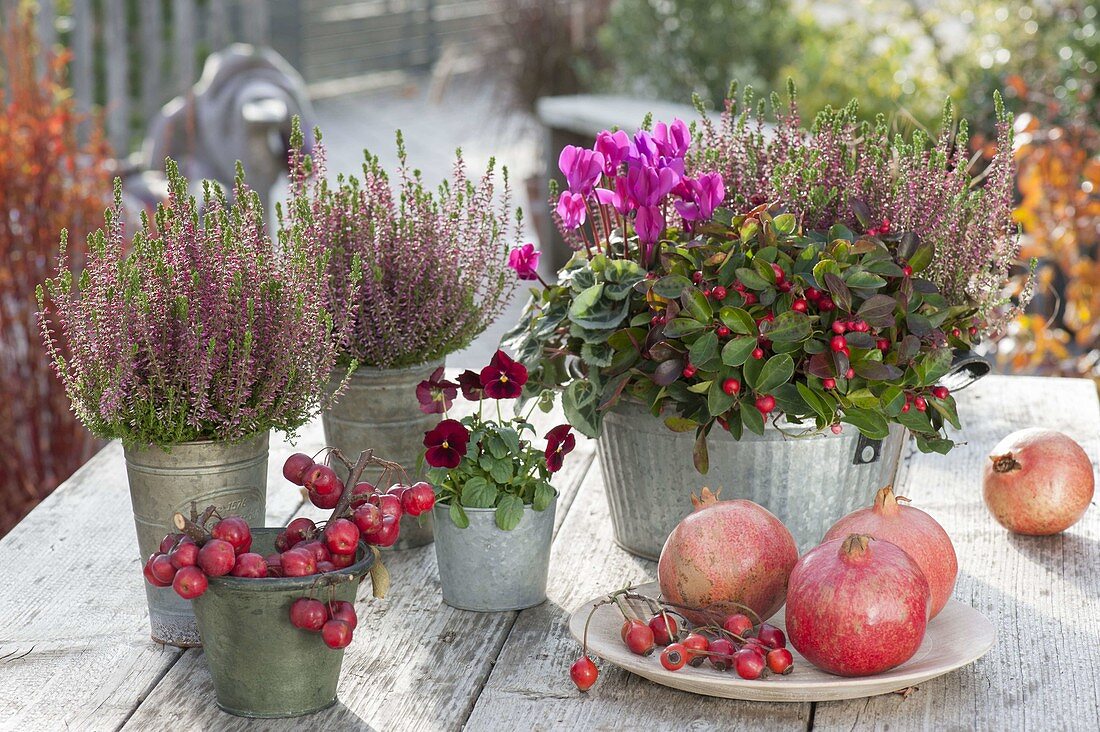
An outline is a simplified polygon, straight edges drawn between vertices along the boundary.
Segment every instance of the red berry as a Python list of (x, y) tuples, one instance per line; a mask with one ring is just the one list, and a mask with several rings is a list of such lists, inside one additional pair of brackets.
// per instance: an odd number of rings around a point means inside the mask
[(744, 300), (744, 304), (747, 306), (755, 304), (758, 300), (756, 295), (750, 292), (743, 295)]
[(904, 404), (901, 410), (902, 413), (908, 413), (910, 410), (910, 403), (908, 402)]
[(298, 543), (303, 540), (309, 539), (315, 536), (317, 532), (316, 526), (311, 519), (304, 517), (300, 517), (294, 519), (289, 523), (284, 532), (287, 538), (287, 549), (292, 548)]
[(954, 327), (951, 332), (953, 337), (957, 338), (961, 336), (961, 331), (958, 327)]
[(805, 313), (808, 309), (808, 304), (807, 300), (802, 298), (798, 298), (793, 301), (791, 307), (793, 311)]
[(755, 406), (761, 413), (765, 417), (774, 410), (776, 402), (774, 397), (770, 395), (764, 395), (759, 397), (755, 401)]
[(684, 378), (692, 378), (697, 372), (697, 367), (690, 363), (689, 363), (684, 366), (682, 370), (682, 374)]
[(304, 597), (296, 600), (290, 606), (290, 620), (295, 627), (314, 632), (319, 632), (328, 620), (328, 613), (324, 604), (318, 600)]
[(789, 674), (793, 669), (793, 657), (790, 651), (785, 648), (775, 648), (768, 652), (766, 659), (766, 663), (768, 667), (773, 673), (782, 674)]
[(147, 563), (149, 572), (156, 581), (152, 583), (157, 586), (167, 586), (171, 584), (175, 576), (177, 569), (166, 554), (160, 553), (155, 553), (149, 559)]
[(841, 320), (837, 320), (832, 323), (831, 328), (832, 331), (837, 334), (842, 335), (847, 331), (848, 327), (848, 322)]
[(978, 328), (974, 326), (970, 326), (968, 330), (969, 335), (974, 336), (978, 334)]
[(661, 613), (656, 615), (647, 623), (653, 632), (655, 642), (660, 645), (664, 646), (675, 641), (678, 633), (678, 625), (675, 617), (666, 613)]
[(366, 503), (355, 509), (352, 515), (352, 519), (361, 532), (365, 534), (376, 530), (381, 527), (383, 515), (377, 505)]
[(776, 280), (777, 284), (785, 282), (785, 273), (781, 266), (776, 263), (769, 263), (775, 275)]
[(655, 647), (655, 640), (652, 628), (651, 627), (639, 621), (635, 623), (629, 623), (625, 635), (625, 642), (630, 651), (637, 655), (647, 656), (652, 653)]
[(207, 577), (197, 565), (181, 568), (176, 574), (172, 585), (177, 594), (184, 599), (190, 600), (202, 595), (208, 587)]
[(713, 292), (711, 288), (707, 288), (702, 291), (702, 292), (705, 298), (709, 298), (708, 299), (712, 297)]
[(235, 565), (231, 573), (232, 576), (250, 578), (262, 578), (268, 576), (267, 564), (263, 556), (257, 553), (247, 552), (242, 554), (238, 555)]
[(337, 518), (327, 524), (324, 533), (325, 542), (330, 552), (340, 554), (350, 554), (354, 552), (360, 537), (360, 531), (352, 521), (344, 518)]
[(867, 322), (861, 320), (854, 322), (853, 327), (857, 332), (867, 332), (871, 329)]
[(766, 656), (766, 654), (769, 649), (762, 641), (755, 637), (751, 637), (746, 639), (746, 640), (742, 647), (744, 649), (749, 650), (759, 655), (762, 661)]
[(932, 393), (935, 398), (942, 400), (947, 399), (950, 393), (947, 387), (941, 386), (937, 386), (932, 389)]
[(834, 335), (830, 341), (830, 348), (835, 352), (843, 352), (847, 347), (847, 341), (843, 335)]
[(743, 648), (735, 653), (733, 657), (733, 664), (739, 676), (744, 679), (749, 680), (759, 679), (763, 673), (765, 666), (765, 661), (764, 657), (755, 651), (747, 648)]
[(835, 304), (831, 298), (827, 296), (823, 296), (818, 304), (819, 310), (827, 312), (832, 310), (835, 308)]
[(334, 569), (342, 569), (350, 566), (355, 563), (356, 556), (353, 552), (352, 554), (332, 554), (328, 561), (333, 565)]
[(732, 396), (738, 394), (741, 388), (741, 383), (739, 380), (732, 378), (725, 379), (722, 384), (722, 388), (725, 393)]
[(732, 660), (735, 650), (733, 643), (728, 639), (720, 637), (710, 642), (708, 656), (711, 663), (714, 668), (719, 671), (724, 671), (730, 668), (732, 664)]
[(662, 652), (660, 656), (660, 660), (665, 669), (672, 671), (676, 671), (682, 668), (686, 663), (688, 659), (688, 655), (684, 646), (679, 643), (670, 643)]
[(722, 338), (728, 337), (731, 333), (730, 329), (724, 325), (720, 325), (716, 330), (717, 335)]
[(763, 623), (757, 633), (757, 638), (766, 646), (770, 648), (781, 648), (786, 647), (786, 639), (782, 630), (768, 623)]
[(740, 293), (744, 292), (746, 288), (745, 288), (744, 284), (739, 281), (734, 281), (732, 285), (733, 289)]
[(890, 341), (885, 338), (880, 338), (876, 340), (876, 347), (880, 350), (884, 352), (889, 350), (890, 346)]
[(831, 432), (837, 435), (842, 434), (843, 430), (842, 424), (837, 423), (833, 423), (830, 427)]
[(926, 411), (927, 407), (927, 402), (924, 397), (920, 396), (916, 396), (914, 400), (914, 404), (918, 411), (922, 412)]
[(368, 544), (384, 547), (392, 546), (397, 541), (399, 534), (399, 517), (392, 515), (383, 514), (381, 526), (374, 531), (366, 533), (363, 537)]
[(331, 619), (324, 623), (321, 630), (323, 642), (332, 649), (340, 650), (349, 645), (352, 640), (352, 631), (350, 626), (346, 621), (335, 619)]
[(357, 616), (353, 604), (345, 601), (334, 601), (329, 604), (328, 609), (330, 618), (335, 619), (342, 620), (350, 625), (350, 630), (353, 631), (357, 628)]
[(236, 553), (232, 544), (227, 541), (219, 539), (211, 539), (204, 544), (199, 551), (197, 564), (206, 575), (215, 577), (225, 575), (232, 571), (235, 564)]
[[(850, 380), (854, 378), (856, 374), (853, 368), (849, 367), (845, 373), (845, 378)], [(844, 355), (848, 355), (847, 349)]]
[(805, 296), (811, 301), (817, 301), (822, 297), (822, 293), (817, 289), (812, 287), (808, 287), (805, 291)]
[(316, 573), (316, 560), (313, 555), (307, 550), (299, 548), (294, 548), (282, 553), (281, 558), (281, 566), (284, 575), (288, 577), (308, 576)]
[(884, 234), (890, 232), (891, 223), (889, 219), (884, 217), (881, 223), (879, 228), (880, 232)]
[(905, 277), (909, 277), (913, 274), (913, 270), (911, 266), (906, 263), (902, 268)]
[(295, 453), (286, 460), (282, 469), (283, 475), (285, 479), (292, 483), (300, 486), (304, 484), (305, 474), (314, 464), (313, 459), (308, 455), (301, 453)]
[(727, 289), (720, 285), (713, 288), (712, 293), (714, 299), (721, 301), (727, 297)]
[(681, 643), (686, 650), (689, 665), (696, 667), (700, 666), (707, 658), (706, 654), (709, 648), (709, 641), (705, 636), (698, 633), (690, 633)]
[(309, 552), (314, 558), (315, 562), (331, 561), (332, 553), (325, 542), (318, 539), (308, 541), (299, 543), (295, 548), (301, 550)]
[(728, 632), (738, 636), (743, 636), (752, 629), (753, 624), (750, 618), (746, 614), (738, 613), (726, 617), (723, 621), (722, 626)]
[(181, 543), (176, 547), (170, 551), (168, 555), (173, 565), (178, 569), (196, 564), (198, 560), (199, 548), (193, 541), (189, 540)]
[(339, 493), (342, 486), (338, 477), (334, 470), (325, 465), (316, 465), (306, 472), (304, 478), (304, 485), (311, 493), (315, 493), (322, 496), (327, 496), (333, 493)]
[(764, 349), (757, 347), (751, 353), (752, 358), (758, 360), (763, 359), (765, 355)]
[(692, 273), (692, 279), (693, 283), (697, 284), (701, 283), (704, 277), (704, 273), (701, 271), (696, 271)]
[(836, 383), (835, 379), (831, 378), (826, 378), (822, 380), (823, 388), (827, 390), (831, 390), (836, 387)]
[(247, 522), (241, 516), (229, 516), (217, 522), (211, 531), (212, 537), (229, 542), (237, 554), (248, 552), (251, 548), (252, 538)]
[(777, 290), (782, 293), (790, 292), (792, 288), (791, 283), (787, 282), (781, 282), (777, 284)]
[(598, 677), (598, 669), (589, 657), (585, 655), (573, 663), (570, 669), (570, 677), (574, 683), (581, 692), (586, 692), (595, 684)]

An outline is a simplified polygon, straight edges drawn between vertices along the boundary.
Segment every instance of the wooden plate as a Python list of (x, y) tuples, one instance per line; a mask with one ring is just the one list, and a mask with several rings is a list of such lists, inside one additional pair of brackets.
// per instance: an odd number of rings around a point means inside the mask
[[(703, 695), (746, 700), (790, 702), (823, 701), (866, 697), (900, 690), (942, 675), (973, 662), (985, 654), (995, 642), (995, 629), (990, 621), (970, 606), (951, 599), (941, 612), (929, 623), (924, 640), (916, 654), (905, 663), (889, 671), (871, 677), (853, 678), (835, 676), (816, 669), (788, 644), (794, 658), (794, 669), (789, 675), (771, 675), (756, 681), (743, 680), (732, 671), (720, 672), (706, 663), (697, 668), (687, 667), (675, 672), (663, 669), (656, 652), (648, 657), (633, 655), (620, 639), (621, 615), (614, 605), (601, 606), (592, 618), (588, 638), (589, 653), (636, 674), (662, 685)], [(581, 643), (587, 616), (598, 598), (583, 605), (570, 616), (570, 633)], [(638, 587), (640, 593), (656, 597), (660, 593), (656, 582)], [(768, 621), (785, 630), (783, 609)]]

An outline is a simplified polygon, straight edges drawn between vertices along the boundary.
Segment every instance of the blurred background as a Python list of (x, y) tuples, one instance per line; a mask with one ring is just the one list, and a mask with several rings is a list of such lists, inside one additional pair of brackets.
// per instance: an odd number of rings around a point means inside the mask
[[(988, 352), (1001, 371), (1100, 379), (1100, 103), (1096, 91), (1100, 53), (1098, 6), (1086, 0), (984, 2), (969, 0), (20, 0), (0, 2), (0, 536), (99, 448), (70, 416), (67, 399), (50, 371), (36, 329), (34, 289), (55, 267), (60, 228), (68, 228), (78, 264), (85, 233), (99, 224), (115, 176), (123, 176), (129, 209), (150, 209), (163, 192), (163, 158), (171, 154), (188, 177), (231, 181), (233, 160), (243, 160), (250, 181), (270, 203), (281, 199), (290, 116), (297, 113), (324, 131), (331, 174), (358, 170), (365, 147), (396, 166), (395, 129), (404, 130), (411, 163), (433, 182), (448, 176), (457, 146), (475, 171), (493, 157), (506, 166), (527, 216), (527, 239), (541, 243), (547, 276), (564, 257), (550, 230), (546, 187), (562, 144), (589, 144), (596, 131), (612, 126), (637, 127), (643, 116), (695, 118), (692, 95), (719, 109), (731, 78), (764, 93), (784, 90), (789, 77), (797, 84), (803, 118), (858, 96), (863, 115), (887, 114), (900, 134), (938, 126), (945, 97), (970, 121), (975, 166), (991, 153), (994, 90), (1001, 90), (1016, 117), (1017, 203), (1025, 259), (1037, 259), (1040, 286), (1031, 307)], [(522, 293), (494, 329), (448, 362), (459, 367), (481, 365), (522, 305)]]

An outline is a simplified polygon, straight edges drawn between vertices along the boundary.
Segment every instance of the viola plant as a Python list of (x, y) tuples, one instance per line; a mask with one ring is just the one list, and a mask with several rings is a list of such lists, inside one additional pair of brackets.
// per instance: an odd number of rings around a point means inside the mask
[[(866, 204), (852, 198), (853, 226), (837, 222), (818, 230), (804, 226), (795, 212), (765, 200), (744, 204), (742, 183), (728, 196), (725, 171), (704, 168), (715, 157), (691, 148), (691, 132), (677, 120), (635, 133), (601, 131), (592, 149), (566, 148), (558, 162), (569, 188), (560, 194), (556, 211), (559, 227), (577, 250), (554, 284), (535, 291), (521, 322), (505, 337), (531, 372), (524, 397), (563, 386), (563, 406), (570, 423), (588, 437), (600, 434), (603, 414), (625, 398), (643, 403), (673, 431), (695, 431), (694, 463), (701, 473), (708, 469), (707, 438), (716, 427), (739, 440), (746, 430), (762, 435), (767, 422), (793, 436), (843, 430), (845, 422), (873, 440), (886, 437), (892, 423), (910, 428), (923, 451), (947, 452), (953, 445), (944, 425), (959, 426), (954, 399), (939, 380), (950, 371), (954, 349), (972, 348), (986, 322), (986, 305), (936, 283), (937, 249), (934, 241), (874, 215)], [(925, 195), (938, 195), (929, 175)]]
[[(500, 529), (510, 531), (518, 525), (527, 506), (539, 512), (550, 506), (555, 494), (550, 482), (552, 475), (561, 469), (565, 458), (575, 447), (576, 439), (568, 424), (559, 425), (545, 434), (546, 446), (539, 450), (527, 436), (536, 432), (528, 418), (536, 405), (548, 412), (553, 403), (553, 392), (544, 392), (526, 414), (504, 419), (500, 402), (520, 397), (528, 378), (528, 370), (499, 349), (480, 373), (468, 369), (458, 376), (457, 383), (444, 380), (441, 368), (417, 388), (417, 395), (424, 413), (443, 413), (444, 419), (424, 435), (425, 458), (430, 467), (428, 478), (436, 487), (437, 501), (448, 505), (450, 517), (459, 528), (469, 527), (467, 508), (495, 508), (495, 522)], [(447, 413), (460, 389), (464, 399), (478, 403), (477, 412), (459, 420), (448, 418)], [(496, 420), (485, 413), (486, 399), (495, 402)]]

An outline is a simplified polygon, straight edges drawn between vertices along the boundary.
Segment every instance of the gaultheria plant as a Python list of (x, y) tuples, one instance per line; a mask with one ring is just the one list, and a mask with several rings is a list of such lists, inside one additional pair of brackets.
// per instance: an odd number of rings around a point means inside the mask
[[(124, 232), (120, 184), (116, 184), (115, 206), (106, 213), (105, 227), (89, 237), (87, 264), (77, 280), (71, 272), (63, 234), (59, 273), (38, 289), (42, 335), (77, 416), (96, 434), (133, 444), (166, 446), (190, 440), (239, 440), (274, 428), (291, 434), (323, 406), (324, 390), (337, 355), (331, 336), (331, 317), (324, 307), (326, 263), (299, 238), (289, 237), (276, 249), (269, 238), (258, 196), (246, 187), (239, 171), (232, 205), (215, 185), (205, 184), (201, 210), (174, 163), (168, 161), (169, 199), (157, 209), (154, 225), (143, 214), (141, 227), (127, 250)], [(68, 346), (68, 356), (61, 353), (58, 337)]]
[[(697, 170), (718, 170), (726, 183), (727, 205), (739, 211), (763, 204), (777, 204), (796, 214), (805, 229), (824, 231), (837, 224), (878, 235), (904, 231), (935, 247), (929, 277), (953, 305), (975, 307), (988, 332), (1000, 331), (1017, 310), (1007, 299), (1006, 286), (1019, 252), (1018, 229), (1012, 218), (1015, 168), (1013, 157), (1011, 119), (996, 95), (997, 130), (996, 151), (990, 164), (976, 176), (968, 157), (966, 121), (956, 125), (949, 101), (945, 107), (941, 131), (933, 137), (918, 130), (908, 140), (892, 133), (883, 116), (872, 122), (860, 121), (855, 102), (838, 111), (827, 108), (806, 129), (797, 110), (793, 86), (785, 111), (774, 95), (772, 124), (768, 124), (763, 100), (755, 100), (750, 88), (739, 106), (733, 90), (718, 123), (704, 116), (701, 126), (701, 148), (690, 162)], [(1030, 298), (1030, 282), (1018, 299), (1019, 308)]]
[(292, 143), (289, 204), (278, 213), (283, 237), (298, 237), (313, 248), (329, 253), (327, 302), (334, 319), (335, 335), (342, 361), (380, 368), (402, 368), (436, 360), (466, 346), (499, 316), (516, 283), (507, 266), (509, 248), (519, 234), (519, 211), (513, 220), (507, 170), (503, 170), (503, 190), (497, 201), (493, 160), (478, 183), (469, 179), (459, 150), (452, 179), (433, 192), (425, 186), (418, 171), (409, 172), (401, 133), (396, 136), (400, 166), (396, 191), (377, 158), (366, 152), (362, 178), (338, 176), (334, 184), (325, 179), (325, 149), (318, 130), (316, 147), (310, 156), (302, 151), (300, 130), (296, 129)]

